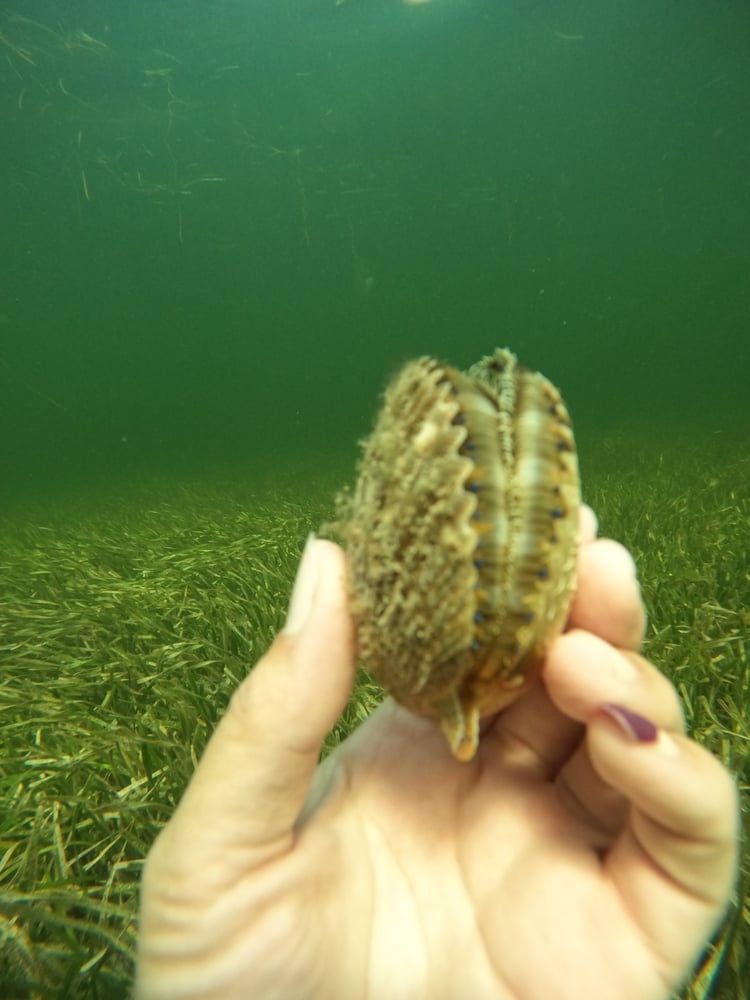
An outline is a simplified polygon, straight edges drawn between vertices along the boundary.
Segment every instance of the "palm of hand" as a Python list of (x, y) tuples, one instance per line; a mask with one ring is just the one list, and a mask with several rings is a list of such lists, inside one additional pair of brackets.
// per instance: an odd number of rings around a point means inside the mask
[[(307, 928), (308, 939), (290, 938), (293, 954), (280, 950), (267, 969), (281, 996), (457, 998), (605, 996), (602, 983), (617, 983), (613, 998), (661, 996), (665, 990), (657, 969), (602, 860), (615, 832), (585, 814), (550, 767), (498, 723), (483, 738), (477, 759), (468, 765), (454, 761), (439, 730), (388, 702), (321, 769), (298, 831), (287, 917), (291, 927)], [(619, 829), (625, 816), (604, 787), (602, 793)], [(316, 967), (328, 970), (330, 979), (321, 984), (311, 973)], [(578, 765), (587, 766), (585, 750), (576, 750)], [(308, 952), (309, 966), (299, 967), (299, 956)]]

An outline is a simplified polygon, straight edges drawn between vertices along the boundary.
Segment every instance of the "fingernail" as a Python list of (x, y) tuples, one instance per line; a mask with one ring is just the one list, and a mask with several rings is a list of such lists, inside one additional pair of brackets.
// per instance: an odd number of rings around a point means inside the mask
[(599, 705), (598, 710), (614, 721), (622, 732), (632, 743), (656, 743), (659, 733), (657, 726), (647, 718), (619, 704), (607, 702)]
[(310, 533), (307, 538), (298, 569), (289, 605), (286, 622), (282, 632), (293, 637), (301, 632), (309, 617), (312, 607), (319, 580), (319, 567), (314, 543), (316, 539), (314, 534)]

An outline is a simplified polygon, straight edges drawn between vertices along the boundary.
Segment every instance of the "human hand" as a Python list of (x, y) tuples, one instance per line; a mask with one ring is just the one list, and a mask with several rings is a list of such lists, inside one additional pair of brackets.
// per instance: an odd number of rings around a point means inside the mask
[(467, 764), (455, 761), (437, 724), (415, 717), (389, 699), (319, 767), (321, 741), (344, 707), (355, 676), (354, 636), (345, 598), (343, 553), (329, 541), (309, 542), (298, 576), (286, 628), (236, 692), (174, 816), (157, 838), (144, 869), (137, 1000), (196, 1000), (246, 998), (373, 1000), (488, 998), (634, 1000), (665, 999), (687, 974), (727, 903), (736, 867), (737, 803), (733, 781), (718, 761), (685, 736), (676, 691), (638, 652), (646, 622), (631, 558), (617, 543), (596, 540), (591, 512), (583, 520), (577, 594), (566, 633), (551, 645), (540, 679), (496, 719), (485, 721), (477, 757)]

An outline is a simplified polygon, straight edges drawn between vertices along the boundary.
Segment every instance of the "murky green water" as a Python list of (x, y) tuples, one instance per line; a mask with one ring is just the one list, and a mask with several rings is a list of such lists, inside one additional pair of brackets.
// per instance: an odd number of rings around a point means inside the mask
[(207, 4), (80, 2), (73, 11), (47, 0), (31, 0), (0, 15), (0, 158), (2, 289), (0, 304), (0, 406), (3, 495), (55, 497), (57, 490), (172, 473), (248, 475), (351, 463), (356, 439), (368, 428), (382, 383), (402, 360), (426, 351), (465, 366), (496, 345), (507, 345), (559, 384), (576, 421), (582, 460), (608, 439), (679, 446), (685, 435), (712, 436), (742, 451), (747, 430), (750, 177), (750, 13), (745, 2), (656, 4), (651, 1), (439, 0), (413, 7), (391, 0), (238, 0)]

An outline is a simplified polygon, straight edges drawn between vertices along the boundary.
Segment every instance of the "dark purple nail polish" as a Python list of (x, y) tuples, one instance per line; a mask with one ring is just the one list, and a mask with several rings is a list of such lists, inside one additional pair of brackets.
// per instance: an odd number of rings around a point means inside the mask
[(602, 712), (615, 722), (621, 730), (632, 742), (643, 743), (651, 743), (656, 742), (658, 735), (658, 729), (649, 719), (621, 705), (614, 703), (603, 703), (598, 706), (598, 710)]

